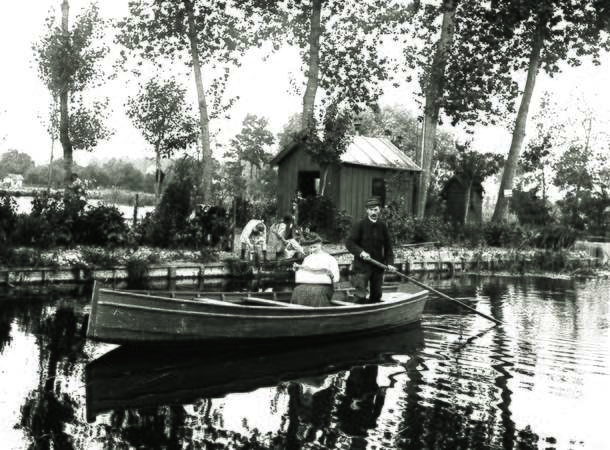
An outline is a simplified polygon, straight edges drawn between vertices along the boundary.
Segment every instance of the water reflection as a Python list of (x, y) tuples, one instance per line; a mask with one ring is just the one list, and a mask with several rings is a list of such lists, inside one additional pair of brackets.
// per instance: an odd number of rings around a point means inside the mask
[[(422, 327), (354, 339), (291, 346), (183, 347), (168, 351), (105, 347), (83, 339), (88, 293), (76, 292), (20, 298), (0, 295), (0, 398), (2, 402), (0, 437), (3, 448), (399, 448), (415, 449), (508, 448), (609, 448), (604, 412), (609, 401), (607, 386), (610, 381), (609, 282), (487, 277), (468, 277), (451, 280), (427, 280), (441, 290), (502, 321), (502, 325), (493, 328), (488, 320), (437, 299), (427, 304)], [(267, 289), (274, 284), (266, 279), (259, 287)], [(27, 363), (26, 352), (31, 355), (34, 365)]]
[(62, 392), (62, 378), (68, 378), (73, 374), (76, 362), (79, 357), (83, 357), (83, 348), (85, 341), (85, 332), (75, 312), (74, 307), (64, 305), (60, 307), (53, 313), (43, 318), (37, 334), (39, 352), (40, 382), (39, 386), (28, 394), (21, 409), (21, 416), (18, 426), (25, 431), (31, 440), (30, 449), (49, 449), (53, 448), (70, 449), (74, 448), (72, 436), (66, 432), (66, 424), (74, 421), (76, 417), (76, 410), (79, 405), (68, 392)]

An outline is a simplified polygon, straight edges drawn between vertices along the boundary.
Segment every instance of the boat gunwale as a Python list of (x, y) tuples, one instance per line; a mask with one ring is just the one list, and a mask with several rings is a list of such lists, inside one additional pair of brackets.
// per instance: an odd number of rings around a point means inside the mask
[[(154, 312), (204, 316), (252, 319), (301, 319), (332, 318), (349, 316), (368, 315), (384, 312), (393, 309), (403, 307), (427, 298), (428, 292), (424, 290), (412, 295), (405, 299), (395, 299), (385, 302), (348, 306), (311, 307), (306, 309), (300, 308), (291, 308), (296, 313), (302, 313), (295, 315), (274, 315), (266, 314), (262, 315), (223, 313), (208, 311), (199, 311), (176, 309), (169, 309), (100, 300), (96, 303), (101, 306), (119, 307), (124, 309), (143, 310)], [(200, 306), (221, 308), (225, 307), (249, 310), (250, 313), (257, 312), (290, 312), (290, 307), (247, 305), (233, 303), (221, 304), (208, 304), (194, 300), (180, 299), (142, 295), (143, 298), (153, 298), (157, 300), (167, 300), (179, 304), (186, 300), (190, 303)], [(122, 293), (128, 296), (131, 293)], [(108, 291), (116, 293), (119, 291)]]

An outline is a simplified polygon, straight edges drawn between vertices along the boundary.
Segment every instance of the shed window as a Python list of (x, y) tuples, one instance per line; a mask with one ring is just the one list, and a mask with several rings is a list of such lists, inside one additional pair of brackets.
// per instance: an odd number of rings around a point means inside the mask
[(383, 206), (385, 206), (386, 196), (386, 189), (385, 180), (382, 178), (372, 178), (372, 190), (371, 195), (376, 196), (380, 198)]

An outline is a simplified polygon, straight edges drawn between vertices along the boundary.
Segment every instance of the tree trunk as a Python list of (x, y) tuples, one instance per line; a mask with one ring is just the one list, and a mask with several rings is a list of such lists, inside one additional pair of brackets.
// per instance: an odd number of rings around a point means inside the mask
[(307, 74), (308, 76), (307, 84), (303, 99), (302, 125), (302, 129), (306, 130), (313, 126), (315, 101), (319, 80), (319, 55), (320, 49), (321, 23), (321, 6), (322, 0), (312, 0), (311, 21), (311, 26), (309, 40), (309, 65)]
[(472, 186), (472, 180), (470, 180), (467, 187), (466, 192), (465, 202), (464, 215), (464, 220), (463, 222), (465, 226), (468, 222), (468, 217), (469, 213), (471, 196)]
[(320, 196), (324, 196), (327, 178), (329, 167), (330, 166), (326, 166), (322, 168), (322, 176), (320, 182)]
[(442, 95), (445, 76), (446, 56), (447, 51), (452, 42), (454, 33), (455, 13), (457, 0), (444, 0), (443, 7), (443, 18), (441, 32), (431, 69), (426, 91), (421, 147), (417, 147), (416, 158), (422, 169), (419, 180), (416, 203), (416, 213), (418, 217), (423, 218), (425, 214), (425, 208), (428, 190), (431, 178), (431, 169), (434, 151), (436, 131), (440, 109), (439, 102)]
[(202, 178), (201, 185), (201, 194), (204, 201), (209, 200), (211, 191), (212, 171), (212, 155), (210, 143), (209, 122), (206, 99), (203, 85), (200, 62), (199, 51), (197, 45), (197, 35), (194, 17), (193, 4), (191, 0), (185, 0), (185, 5), (188, 17), (188, 35), (195, 79), (198, 101), (201, 147), (201, 174)]
[(54, 155), (54, 148), (55, 138), (52, 134), (51, 141), (51, 151), (49, 165), (48, 170), (47, 189), (47, 193), (49, 193), (51, 188), (52, 176), (52, 166)]
[(160, 151), (159, 144), (157, 144), (155, 150), (155, 183), (154, 187), (155, 201), (155, 206), (159, 204), (160, 192), (161, 166), (160, 161), (161, 160), (160, 155)]
[[(72, 181), (73, 149), (69, 133), (69, 95), (67, 81), (65, 81), (59, 93), (60, 105), (60, 126), (59, 135), (63, 150), (64, 168), (64, 185), (67, 187)], [(61, 7), (62, 9), (62, 32), (65, 46), (69, 40), (69, 5), (67, 0), (63, 0)]]
[(541, 30), (537, 29), (534, 34), (533, 39), (529, 62), (527, 78), (520, 106), (518, 112), (513, 133), (510, 150), (506, 160), (498, 195), (498, 198), (492, 219), (493, 222), (501, 222), (506, 220), (508, 209), (508, 198), (504, 196), (504, 191), (513, 189), (513, 180), (520, 154), (524, 138), (530, 102), (532, 97), (536, 79), (541, 61), (541, 53), (543, 45), (543, 35)]

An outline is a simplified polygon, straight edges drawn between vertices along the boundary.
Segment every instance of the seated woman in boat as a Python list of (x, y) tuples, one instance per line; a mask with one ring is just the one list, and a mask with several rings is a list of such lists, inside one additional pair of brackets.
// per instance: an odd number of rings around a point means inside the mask
[(327, 306), (331, 306), (331, 301), (334, 289), (334, 283), (338, 282), (340, 277), (338, 264), (335, 258), (322, 250), (322, 239), (316, 234), (309, 234), (301, 243), (307, 256), (300, 265), (295, 263), (292, 268), (296, 271), (295, 278), (296, 285), (291, 298), (291, 303), (317, 307)]

